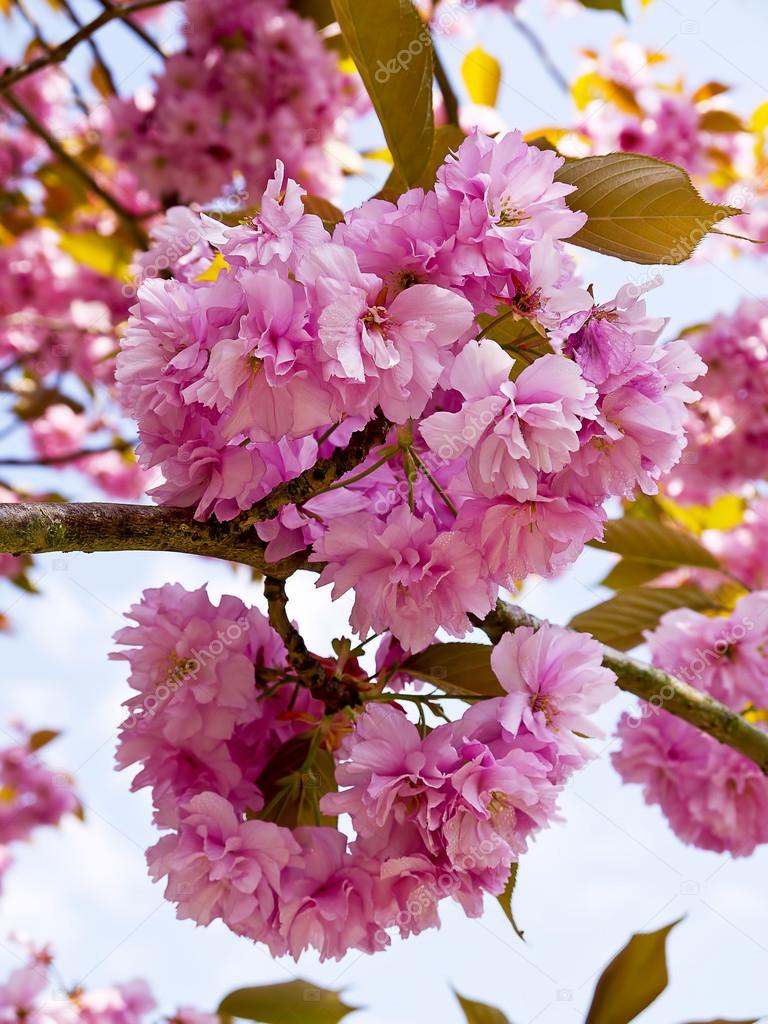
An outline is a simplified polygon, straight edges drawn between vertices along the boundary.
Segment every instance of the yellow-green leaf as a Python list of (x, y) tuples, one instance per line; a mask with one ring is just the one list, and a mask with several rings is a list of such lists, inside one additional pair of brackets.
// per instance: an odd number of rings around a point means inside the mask
[(493, 648), (489, 645), (466, 642), (434, 644), (406, 660), (401, 666), (403, 672), (432, 683), (445, 691), (460, 696), (465, 695), (502, 696), (504, 692), (492, 669), (490, 659)]
[(676, 921), (656, 932), (635, 934), (605, 969), (597, 984), (585, 1024), (627, 1024), (653, 1002), (667, 988), (668, 978), (666, 958), (666, 942), (668, 934), (680, 921)]
[(240, 989), (232, 992), (223, 999), (218, 1009), (220, 1016), (237, 1017), (259, 1022), (259, 1024), (335, 1024), (358, 1008), (349, 1006), (340, 1000), (338, 991), (323, 989), (301, 979), (288, 982)]
[(663, 613), (678, 608), (685, 607), (700, 611), (720, 610), (720, 604), (697, 587), (687, 586), (672, 588), (658, 588), (646, 586), (623, 589), (609, 599), (573, 617), (568, 625), (572, 628), (589, 633), (602, 642), (623, 652), (643, 643), (643, 631), (656, 628)]
[(623, 5), (623, 0), (580, 0), (581, 5), (589, 9), (614, 11), (626, 17)]
[(199, 282), (216, 282), (221, 274), (230, 271), (230, 265), (220, 252), (216, 252), (210, 264), (205, 271), (202, 272), (194, 279)]
[(79, 263), (107, 276), (124, 280), (129, 277), (128, 269), (132, 253), (118, 237), (102, 235), (95, 231), (87, 231), (74, 234), (64, 234), (59, 237), (59, 247)]
[(587, 214), (588, 222), (568, 241), (594, 251), (641, 264), (678, 264), (688, 259), (707, 232), (717, 223), (740, 212), (735, 208), (708, 203), (697, 192), (683, 168), (642, 155), (621, 153), (567, 160), (556, 174), (557, 180), (576, 186), (576, 190), (565, 198), (569, 206)]
[(635, 559), (620, 559), (613, 567), (603, 580), (601, 580), (601, 585), (614, 590), (620, 590), (630, 587), (637, 587), (656, 579), (664, 570), (657, 564)]
[(698, 505), (685, 506), (679, 505), (665, 496), (659, 495), (656, 500), (661, 510), (671, 518), (695, 534), (699, 534), (706, 530), (731, 530), (743, 521), (747, 503), (745, 499), (736, 495), (723, 495), (708, 506)]
[(464, 1013), (467, 1024), (509, 1024), (508, 1018), (498, 1009), (487, 1004), (467, 999), (456, 992), (456, 996)]
[(115, 95), (111, 79), (108, 71), (103, 63), (99, 60), (95, 60), (91, 68), (89, 75), (91, 83), (102, 97), (108, 99)]
[(473, 103), (492, 107), (496, 104), (502, 73), (502, 69), (498, 60), (480, 47), (476, 47), (465, 55), (461, 68), (462, 76), (469, 95)]
[(511, 925), (518, 937), (524, 941), (524, 932), (519, 927), (516, 921), (512, 908), (512, 901), (517, 881), (519, 863), (513, 863), (511, 867), (510, 874), (504, 892), (497, 897), (498, 901)]
[(429, 30), (410, 0), (332, 0), (333, 8), (345, 40), (377, 113), (395, 165), (408, 185), (415, 185), (428, 163), (433, 146), (434, 128), (432, 92), (433, 74), (432, 44)]
[(755, 132), (764, 132), (768, 126), (768, 101), (765, 101), (756, 108), (751, 116), (749, 123), (750, 129)]
[(638, 103), (631, 89), (623, 83), (608, 79), (595, 72), (587, 72), (576, 79), (571, 86), (571, 90), (574, 101), (578, 109), (583, 110), (592, 102), (596, 100), (606, 101), (617, 107), (621, 111), (638, 116), (643, 116), (643, 110)]

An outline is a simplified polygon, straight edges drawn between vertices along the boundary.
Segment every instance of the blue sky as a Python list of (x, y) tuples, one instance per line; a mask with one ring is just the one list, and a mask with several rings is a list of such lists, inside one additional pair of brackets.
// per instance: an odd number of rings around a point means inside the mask
[[(501, 1006), (515, 1024), (575, 1024), (584, 1014), (597, 973), (632, 931), (654, 929), (686, 913), (687, 917), (670, 939), (671, 988), (641, 1019), (644, 1024), (754, 1015), (768, 1009), (765, 979), (768, 962), (768, 852), (738, 861), (686, 848), (670, 833), (657, 809), (645, 807), (637, 790), (621, 786), (608, 761), (609, 743), (562, 799), (564, 823), (541, 835), (521, 864), (516, 913), (528, 940), (522, 945), (494, 904), (480, 920), (466, 921), (458, 910), (445, 909), (443, 930), (411, 939), (374, 958), (351, 955), (340, 964), (278, 961), (217, 925), (205, 930), (178, 921), (146, 874), (142, 850), (154, 840), (147, 797), (128, 793), (129, 779), (112, 771), (115, 730), (127, 691), (123, 666), (106, 659), (122, 613), (145, 587), (178, 580), (191, 588), (207, 581), (214, 596), (227, 591), (258, 602), (260, 588), (226, 565), (182, 556), (133, 554), (41, 556), (36, 573), (41, 598), (0, 589), (0, 608), (13, 618), (14, 633), (0, 639), (3, 670), (0, 722), (21, 714), (33, 727), (60, 727), (65, 736), (49, 749), (49, 760), (76, 773), (88, 819), (42, 835), (19, 854), (0, 901), (0, 976), (18, 962), (5, 936), (15, 930), (54, 944), (65, 979), (93, 985), (144, 975), (167, 1013), (181, 1002), (209, 1009), (232, 987), (300, 976), (329, 987), (348, 986), (348, 1000), (371, 1007), (350, 1020), (358, 1024), (419, 1024), (426, 1020), (457, 1024), (462, 1019), (448, 988)], [(538, 13), (547, 0), (528, 0), (529, 19), (567, 72), (577, 67), (579, 46), (599, 47), (621, 33), (678, 58), (693, 83), (715, 78), (733, 84), (736, 109), (747, 112), (768, 96), (764, 56), (768, 11), (764, 0), (657, 0), (641, 14), (638, 0), (629, 0), (630, 26), (612, 13), (559, 17)], [(442, 53), (456, 81), (462, 53), (479, 42), (505, 64), (499, 104), (509, 124), (525, 129), (568, 122), (568, 105), (503, 17), (491, 13), (478, 18), (478, 36), (442, 39)], [(653, 313), (670, 316), (673, 329), (731, 308), (745, 295), (765, 295), (763, 262), (747, 260), (718, 267), (705, 260), (668, 271), (649, 299)], [(531, 611), (561, 622), (597, 601), (604, 557), (590, 551), (563, 581), (530, 585), (524, 602)], [(313, 591), (310, 578), (298, 578), (291, 588), (294, 615), (303, 623), (311, 647), (322, 650), (343, 627), (347, 607)], [(154, 62), (125, 32), (113, 27), (103, 33), (104, 50), (126, 92), (145, 82)], [(603, 298), (639, 274), (636, 267), (585, 255), (582, 270)], [(608, 727), (630, 700), (620, 695), (603, 714)], [(62, 37), (61, 23), (47, 14), (50, 38)], [(350, 203), (373, 190), (364, 182), (350, 191)], [(0, 40), (2, 55), (14, 53), (12, 31)], [(79, 8), (89, 16), (98, 6), (83, 3)]]

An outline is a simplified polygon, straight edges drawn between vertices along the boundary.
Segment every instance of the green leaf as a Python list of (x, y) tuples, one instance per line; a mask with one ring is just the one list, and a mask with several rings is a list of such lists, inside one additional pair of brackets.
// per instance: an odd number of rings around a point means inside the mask
[(291, 828), (306, 825), (336, 825), (336, 819), (322, 814), (319, 809), (319, 800), (324, 794), (336, 790), (335, 765), (332, 754), (327, 750), (317, 748), (314, 732), (310, 730), (293, 738), (281, 746), (270, 759), (257, 780), (257, 784), (264, 797), (264, 808), (257, 817)]
[(489, 1005), (464, 998), (459, 993), (455, 993), (464, 1013), (467, 1024), (509, 1024), (508, 1018), (498, 1009)]
[(707, 232), (717, 223), (740, 212), (735, 208), (707, 203), (697, 192), (683, 168), (642, 155), (623, 153), (612, 154), (567, 160), (556, 174), (556, 180), (576, 186), (576, 191), (565, 197), (569, 207), (587, 214), (588, 222), (567, 241), (594, 251), (641, 264), (678, 264), (688, 259)]
[(617, 589), (641, 585), (668, 571), (684, 566), (718, 570), (721, 563), (692, 533), (655, 521), (631, 516), (607, 521), (603, 540), (590, 542), (591, 547), (616, 553), (622, 556), (622, 561), (615, 566), (602, 582), (606, 586)]
[(585, 1024), (627, 1024), (653, 1002), (667, 988), (666, 940), (670, 931), (680, 921), (676, 921), (656, 932), (635, 934), (605, 969), (597, 984)]
[(477, 317), (477, 322), (481, 329), (481, 336), (492, 339), (514, 358), (515, 362), (510, 375), (511, 379), (516, 379), (524, 369), (541, 356), (552, 352), (546, 333), (537, 322), (523, 317), (515, 310), (507, 306), (499, 306), (495, 315), (481, 314)]
[(512, 909), (512, 901), (517, 881), (519, 863), (514, 863), (511, 867), (509, 878), (507, 884), (503, 893), (497, 897), (499, 903), (518, 937), (524, 941), (524, 933), (517, 924)]
[(408, 186), (416, 184), (429, 161), (433, 146), (434, 130), (432, 90), (433, 78), (433, 53), (429, 30), (410, 0), (331, 0), (336, 19), (376, 111), (395, 165)]
[(478, 46), (474, 48), (465, 55), (461, 68), (461, 73), (472, 103), (493, 107), (496, 103), (502, 75), (501, 65), (497, 59)]
[(298, 980), (288, 982), (236, 990), (224, 997), (217, 1011), (222, 1016), (236, 1017), (256, 1021), (260, 1024), (336, 1024), (350, 1013), (357, 1009), (342, 1002), (337, 991), (320, 988), (308, 982)]
[(586, 8), (594, 10), (601, 10), (614, 11), (626, 17), (623, 5), (623, 0), (578, 0)]
[(466, 695), (501, 696), (505, 693), (491, 667), (490, 657), (493, 649), (490, 645), (464, 642), (434, 644), (408, 659), (400, 665), (403, 672), (432, 683), (446, 692), (460, 696)]
[(659, 588), (640, 586), (622, 590), (613, 597), (573, 617), (568, 625), (574, 629), (590, 633), (601, 642), (622, 651), (628, 650), (643, 643), (643, 631), (655, 628), (663, 614), (674, 609), (684, 607), (700, 611), (720, 609), (720, 605), (696, 586), (684, 586), (673, 588)]

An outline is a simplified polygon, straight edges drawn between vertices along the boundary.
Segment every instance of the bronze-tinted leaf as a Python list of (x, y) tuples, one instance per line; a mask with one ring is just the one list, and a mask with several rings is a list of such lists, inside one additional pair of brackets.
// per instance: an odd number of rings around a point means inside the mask
[(465, 1016), (467, 1024), (509, 1024), (508, 1018), (498, 1009), (487, 1004), (467, 999), (456, 992), (457, 998), (461, 1006)]
[(720, 566), (718, 559), (689, 531), (659, 522), (630, 515), (619, 519), (611, 520), (606, 524), (603, 540), (590, 542), (592, 547), (613, 552), (622, 556), (622, 561), (617, 564), (603, 581), (604, 585), (617, 589), (641, 585), (668, 571), (684, 566), (718, 570)]
[(664, 613), (677, 608), (686, 607), (700, 611), (720, 609), (719, 603), (695, 586), (684, 586), (673, 588), (658, 588), (646, 586), (623, 589), (607, 600), (573, 617), (569, 624), (571, 628), (590, 633), (601, 642), (622, 651), (628, 650), (643, 643), (643, 631), (655, 628)]
[(708, 203), (696, 191), (686, 171), (677, 166), (638, 154), (614, 153), (566, 161), (556, 174), (557, 180), (576, 186), (576, 191), (565, 197), (569, 207), (587, 214), (588, 222), (567, 241), (585, 248), (639, 264), (677, 264), (687, 260), (710, 229), (721, 221), (742, 212), (734, 208)]
[(432, 91), (433, 81), (433, 53), (429, 30), (410, 0), (332, 0), (333, 9), (345, 40), (379, 118), (394, 163), (407, 185), (416, 184), (429, 161), (433, 146), (434, 128)]
[(653, 1002), (667, 988), (668, 978), (666, 958), (666, 942), (668, 933), (680, 921), (676, 921), (655, 932), (635, 934), (605, 969), (598, 981), (585, 1024), (627, 1024)]
[(232, 992), (223, 999), (218, 1009), (219, 1016), (243, 1018), (263, 1024), (335, 1024), (358, 1008), (349, 1006), (340, 999), (338, 991), (323, 989), (301, 979), (288, 982), (240, 989)]
[(407, 659), (401, 666), (403, 672), (432, 683), (446, 692), (457, 695), (501, 696), (505, 693), (491, 667), (490, 657), (493, 649), (490, 645), (466, 642), (435, 644)]

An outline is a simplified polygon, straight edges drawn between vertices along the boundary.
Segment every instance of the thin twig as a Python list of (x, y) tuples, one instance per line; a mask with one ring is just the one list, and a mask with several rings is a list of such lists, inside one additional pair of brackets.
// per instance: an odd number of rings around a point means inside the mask
[(45, 456), (37, 458), (0, 458), (0, 467), (30, 468), (56, 466), (71, 463), (90, 456), (102, 454), (114, 451), (123, 452), (131, 449), (132, 445), (128, 442), (121, 440), (96, 448), (86, 449), (55, 456)]
[(390, 425), (380, 412), (361, 430), (354, 433), (346, 447), (337, 449), (329, 458), (321, 459), (299, 476), (280, 485), (233, 522), (247, 530), (256, 523), (274, 518), (283, 507), (292, 504), (302, 505), (325, 491), (366, 459), (374, 448), (385, 441)]
[[(91, 35), (84, 40), (90, 50), (96, 64), (104, 78), (110, 92), (113, 96), (117, 91), (114, 79), (110, 69), (103, 57), (99, 47)], [(81, 30), (85, 28), (85, 24), (77, 12), (72, 6), (69, 0), (57, 0), (70, 19), (76, 27)]]
[(284, 580), (266, 575), (264, 586), (270, 623), (285, 644), (288, 662), (296, 673), (299, 683), (310, 691), (315, 697), (323, 702), (328, 713), (333, 713), (345, 707), (358, 706), (361, 702), (360, 692), (354, 680), (345, 680), (332, 673), (314, 656), (309, 652), (302, 637), (289, 618), (287, 611), (287, 597)]
[(19, 81), (44, 68), (64, 61), (76, 46), (88, 39), (103, 26), (118, 18), (124, 18), (132, 14), (170, 2), (172, 0), (139, 0), (133, 3), (106, 9), (97, 17), (60, 44), (51, 48), (50, 52), (20, 65), (8, 67), (0, 76), (0, 91), (8, 89)]
[(451, 84), (450, 79), (435, 46), (433, 44), (433, 62), (434, 74), (444, 102), (446, 117), (449, 125), (459, 126), (459, 105), (457, 96)]
[[(143, 27), (129, 16), (123, 15), (122, 19), (127, 27), (140, 39), (156, 53), (161, 57), (165, 59), (166, 55), (162, 48)], [(109, 0), (98, 0), (104, 10), (113, 10), (117, 7)]]
[[(27, 8), (24, 0), (15, 0), (15, 6), (21, 16), (27, 24), (33, 35), (34, 40), (48, 55), (52, 54), (54, 48), (45, 38), (38, 23)], [(91, 113), (78, 82), (63, 69), (61, 69), (67, 80), (72, 91), (76, 103), (81, 112), (86, 118), (90, 118)]]
[(537, 34), (517, 15), (512, 15), (512, 20), (518, 32), (528, 43), (540, 60), (544, 68), (559, 88), (567, 94), (569, 90), (569, 83), (557, 66)]
[(13, 91), (6, 88), (2, 98), (24, 119), (30, 129), (43, 140), (55, 156), (81, 178), (89, 190), (99, 197), (118, 217), (130, 232), (137, 246), (143, 249), (148, 248), (148, 237), (135, 218), (120, 202), (98, 183), (82, 165), (70, 155), (62, 145), (19, 99)]

